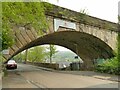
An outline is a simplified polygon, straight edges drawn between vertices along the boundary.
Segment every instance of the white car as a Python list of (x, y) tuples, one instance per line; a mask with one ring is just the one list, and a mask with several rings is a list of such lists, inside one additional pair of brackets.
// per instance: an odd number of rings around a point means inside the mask
[(17, 63), (13, 60), (9, 60), (6, 65), (6, 68), (9, 69), (17, 69)]

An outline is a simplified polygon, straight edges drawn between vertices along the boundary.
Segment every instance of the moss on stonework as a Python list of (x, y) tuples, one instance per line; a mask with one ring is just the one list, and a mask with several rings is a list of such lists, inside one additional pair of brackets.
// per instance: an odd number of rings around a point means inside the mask
[(78, 12), (73, 11), (68, 9), (53, 5), (51, 9), (49, 8), (50, 9), (46, 9), (46, 14), (49, 15), (59, 18), (68, 19), (66, 20), (74, 21), (85, 24), (101, 28), (110, 30), (115, 31), (117, 30), (117, 24), (115, 23), (104, 20), (94, 17), (88, 15)]

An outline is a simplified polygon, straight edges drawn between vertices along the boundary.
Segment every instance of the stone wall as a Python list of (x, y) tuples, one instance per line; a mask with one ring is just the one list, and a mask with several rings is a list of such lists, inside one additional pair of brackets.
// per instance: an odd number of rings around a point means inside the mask
[(51, 68), (57, 70), (59, 69), (59, 64), (51, 63), (40, 63), (36, 62), (32, 63), (33, 62), (27, 62), (27, 64), (32, 64), (38, 66), (47, 68)]

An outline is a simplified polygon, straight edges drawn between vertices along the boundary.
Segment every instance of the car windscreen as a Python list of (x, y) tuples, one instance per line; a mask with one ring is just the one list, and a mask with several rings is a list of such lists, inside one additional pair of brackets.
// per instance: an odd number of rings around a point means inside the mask
[(16, 62), (12, 60), (10, 60), (10, 62), (9, 60), (7, 64), (15, 64)]

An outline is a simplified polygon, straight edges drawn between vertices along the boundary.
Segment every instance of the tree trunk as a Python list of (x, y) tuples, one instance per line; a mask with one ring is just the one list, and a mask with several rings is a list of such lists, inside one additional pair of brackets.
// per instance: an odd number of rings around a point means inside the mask
[(50, 63), (52, 63), (52, 45), (50, 45)]
[(25, 65), (27, 63), (28, 55), (28, 49), (26, 49), (25, 54)]

